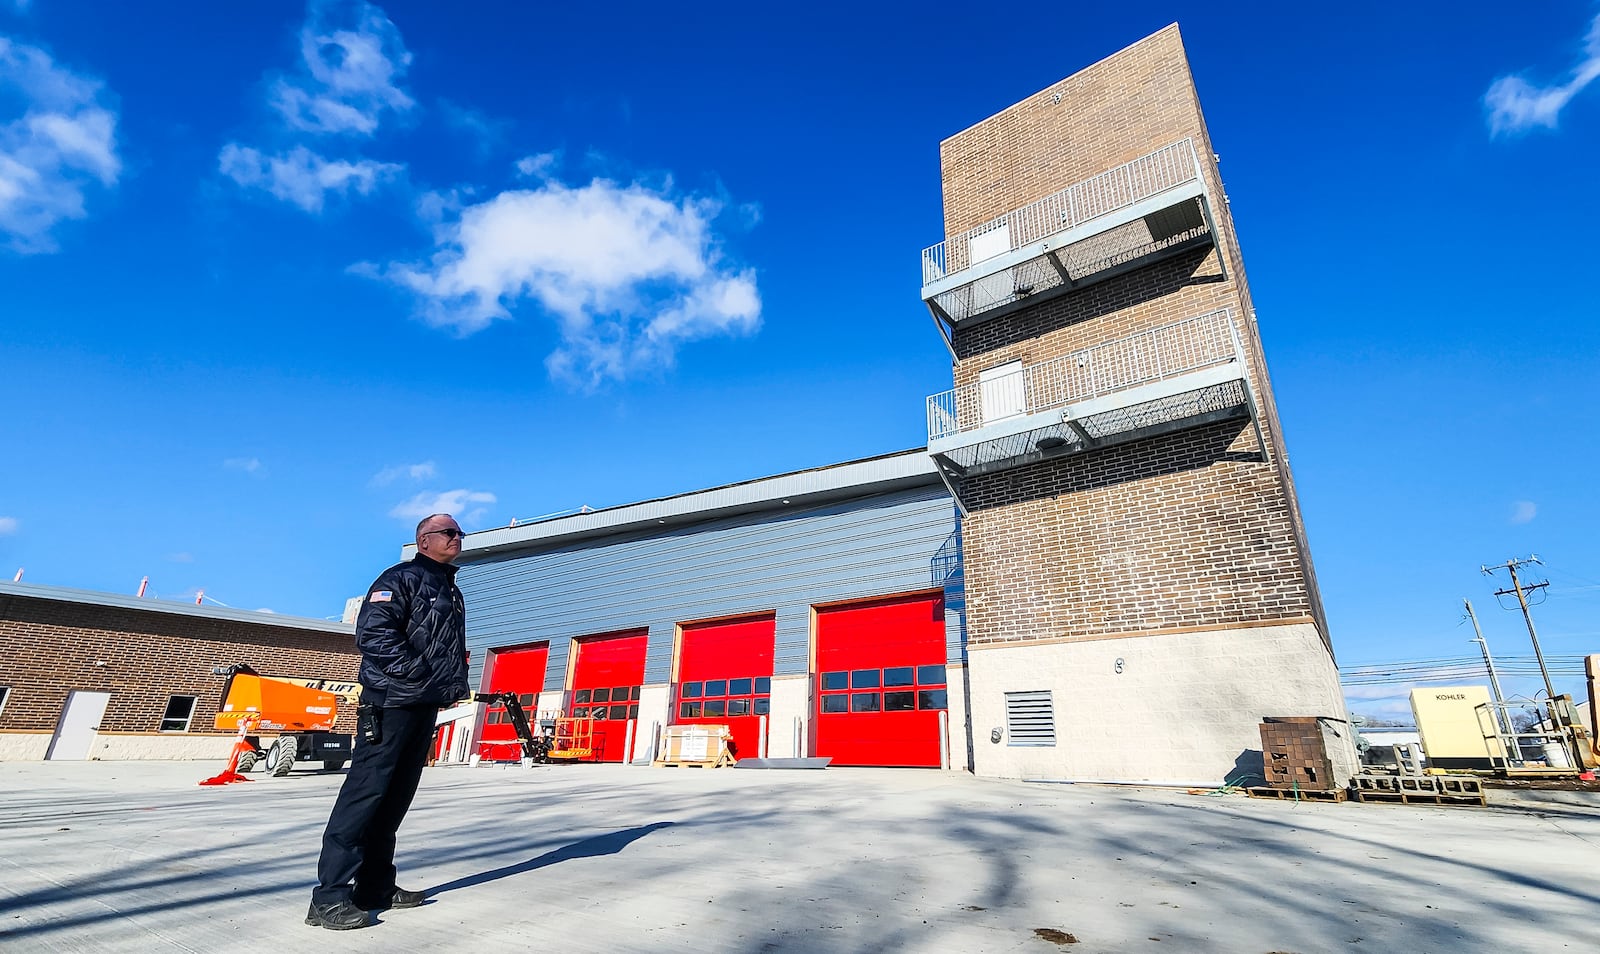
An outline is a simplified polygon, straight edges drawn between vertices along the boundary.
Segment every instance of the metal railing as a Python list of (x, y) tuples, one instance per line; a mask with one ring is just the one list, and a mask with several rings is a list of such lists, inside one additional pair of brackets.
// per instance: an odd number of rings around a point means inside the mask
[(926, 400), (930, 441), (1018, 416), (1035, 413), (1242, 359), (1230, 309), (1219, 310), (1086, 348), (1067, 355), (934, 394)]
[(921, 253), (924, 286), (995, 255), (1022, 247), (1058, 232), (1069, 229), (1199, 178), (1199, 166), (1192, 139), (1184, 139), (1073, 185), (928, 248)]

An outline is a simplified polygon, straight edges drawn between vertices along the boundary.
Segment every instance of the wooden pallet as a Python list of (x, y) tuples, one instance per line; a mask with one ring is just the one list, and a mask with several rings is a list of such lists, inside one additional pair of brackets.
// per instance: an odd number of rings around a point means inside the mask
[(729, 755), (714, 761), (684, 761), (678, 760), (672, 761), (658, 760), (654, 764), (660, 767), (711, 768), (715, 768), (734, 765), (734, 761)]
[(1487, 806), (1486, 796), (1481, 792), (1474, 794), (1458, 794), (1434, 792), (1366, 790), (1362, 789), (1356, 791), (1356, 800), (1361, 803), (1384, 802), (1406, 804)]
[(1300, 789), (1285, 789), (1263, 786), (1247, 788), (1247, 794), (1252, 798), (1301, 801), (1312, 801), (1338, 803), (1346, 801), (1347, 793), (1344, 789), (1326, 790)]

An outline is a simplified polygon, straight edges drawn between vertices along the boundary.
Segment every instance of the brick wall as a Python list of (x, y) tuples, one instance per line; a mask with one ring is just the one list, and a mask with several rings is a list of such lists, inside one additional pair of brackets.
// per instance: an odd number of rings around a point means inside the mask
[[(0, 685), (11, 689), (0, 718), (0, 732), (53, 732), (72, 690), (110, 692), (101, 728), (105, 732), (157, 732), (171, 695), (197, 696), (190, 733), (211, 733), (224, 679), (212, 673), (213, 668), (245, 663), (262, 674), (354, 681), (359, 661), (352, 636), (304, 629), (0, 594)], [(353, 712), (340, 712), (338, 731), (352, 731)]]
[(970, 641), (973, 645), (1046, 639), (1090, 639), (1136, 632), (1312, 619), (1328, 639), (1242, 263), (1220, 176), (1176, 25), (1172, 25), (941, 143), (946, 232), (952, 236), (1177, 140), (1193, 138), (1210, 201), (1215, 244), (1191, 249), (1076, 290), (956, 330), (955, 385), (974, 383), (981, 371), (1016, 359), (1029, 366), (1100, 343), (1225, 308), (1234, 316), (1258, 404), (1264, 449), (1249, 423), (1222, 423), (971, 479), (962, 494), (971, 511), (964, 526)]
[(946, 234), (954, 235), (1170, 143), (1203, 132), (1203, 123), (1176, 24), (1170, 26), (1122, 51), (1051, 86), (940, 143)]
[(1254, 433), (1247, 423), (1235, 421), (1047, 461), (969, 480), (964, 493), (970, 510), (964, 527), (969, 645), (1056, 639), (1080, 639), (1168, 629), (1225, 626), (1275, 620), (1302, 620), (1311, 615), (1309, 594), (1298, 571), (1298, 545), (1274, 475), (1254, 451)]

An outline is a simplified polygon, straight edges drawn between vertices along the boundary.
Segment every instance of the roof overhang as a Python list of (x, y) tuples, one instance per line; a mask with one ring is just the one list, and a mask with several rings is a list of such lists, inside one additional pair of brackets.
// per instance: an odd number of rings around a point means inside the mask
[(70, 588), (32, 584), (0, 582), (0, 598), (8, 597), (129, 610), (138, 612), (207, 619), (312, 631), (348, 637), (353, 636), (354, 629), (351, 624), (257, 611), (242, 610), (136, 597)]
[[(923, 447), (888, 455), (822, 467), (531, 523), (470, 533), (464, 539), (461, 558), (463, 562), (511, 550), (548, 547), (638, 530), (660, 531), (729, 516), (793, 509), (940, 483), (935, 466)], [(402, 548), (406, 559), (415, 553), (414, 543)]]

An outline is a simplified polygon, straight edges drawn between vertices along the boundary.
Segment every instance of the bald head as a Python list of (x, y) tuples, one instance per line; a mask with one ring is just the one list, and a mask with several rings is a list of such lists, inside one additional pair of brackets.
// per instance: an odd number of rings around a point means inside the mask
[(456, 520), (448, 514), (432, 514), (422, 520), (416, 527), (416, 544), (419, 553), (441, 563), (452, 563), (460, 556), (463, 534)]

